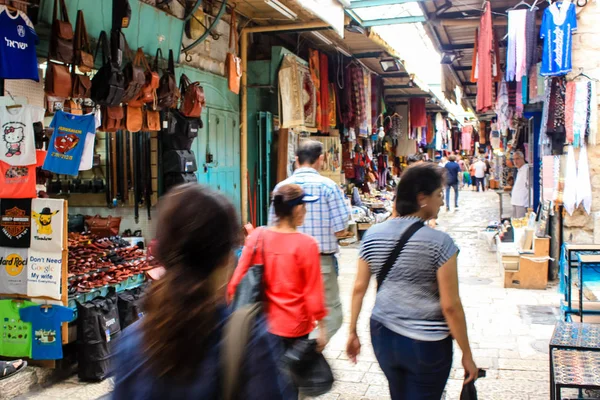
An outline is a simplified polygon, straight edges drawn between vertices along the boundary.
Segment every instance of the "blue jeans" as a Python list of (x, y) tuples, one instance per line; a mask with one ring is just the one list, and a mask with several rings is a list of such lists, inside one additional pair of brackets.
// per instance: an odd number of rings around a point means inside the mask
[(454, 205), (455, 203), (455, 208), (458, 208), (459, 187), (458, 181), (457, 183), (449, 185), (446, 186), (446, 206), (449, 210), (450, 206), (450, 189), (452, 188), (454, 192), (455, 196), (455, 200)]
[(452, 364), (453, 346), (451, 337), (438, 341), (430, 342), (411, 339), (400, 335), (388, 329), (377, 321), (371, 319), (371, 338), (375, 354), (380, 366), (389, 382), (390, 393), (392, 400), (440, 400), (450, 373)]

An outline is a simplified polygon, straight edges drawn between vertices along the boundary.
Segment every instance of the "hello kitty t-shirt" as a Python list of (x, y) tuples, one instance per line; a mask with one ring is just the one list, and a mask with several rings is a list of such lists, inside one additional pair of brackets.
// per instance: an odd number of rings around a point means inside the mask
[(49, 145), (48, 152), (42, 169), (59, 174), (77, 176), (79, 172), (79, 168), (84, 150), (87, 134), (95, 134), (96, 130), (94, 114), (78, 115), (57, 111), (50, 126), (54, 129)]
[(12, 166), (26, 166), (36, 164), (36, 155), (35, 140), (33, 128), (33, 122), (43, 122), (45, 110), (40, 107), (29, 105), (23, 105), (22, 107), (8, 109), (5, 105), (0, 107), (0, 160)]

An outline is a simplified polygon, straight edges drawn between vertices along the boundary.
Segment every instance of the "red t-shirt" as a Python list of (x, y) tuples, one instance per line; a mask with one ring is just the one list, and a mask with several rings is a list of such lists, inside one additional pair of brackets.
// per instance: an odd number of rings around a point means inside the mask
[(301, 337), (311, 332), (314, 328), (314, 322), (323, 319), (327, 314), (325, 302), (325, 297), (320, 265), (320, 255), (317, 241), (310, 236), (302, 233), (281, 233), (262, 228), (254, 231), (248, 238), (237, 267), (228, 286), (228, 298), (232, 299), (237, 287), (250, 267), (263, 262), (263, 245), (265, 258), (264, 267), (265, 297), (266, 295), (265, 309), (270, 332), (276, 335), (290, 338)]
[(43, 165), (47, 151), (40, 150), (36, 150), (36, 163), (28, 166), (12, 166), (4, 162), (0, 161), (0, 198), (33, 198), (37, 197), (36, 186), (36, 167)]

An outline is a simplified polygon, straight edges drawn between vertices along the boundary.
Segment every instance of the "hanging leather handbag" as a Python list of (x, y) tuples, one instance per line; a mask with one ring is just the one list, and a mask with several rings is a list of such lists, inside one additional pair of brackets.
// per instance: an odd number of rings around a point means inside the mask
[(141, 48), (139, 48), (135, 59), (139, 59), (145, 68), (145, 73), (144, 84), (137, 98), (127, 103), (137, 107), (141, 107), (145, 104), (153, 103), (151, 107), (156, 110), (156, 90), (159, 86), (160, 77), (157, 72), (152, 71)]
[(74, 63), (81, 73), (88, 73), (92, 71), (94, 67), (94, 56), (93, 56), (82, 10), (78, 10), (75, 32), (75, 58)]
[(226, 57), (226, 70), (228, 81), (228, 86), (230, 91), (238, 95), (240, 91), (240, 85), (242, 73), (242, 67), (241, 58), (237, 56), (238, 40), (238, 34), (236, 26), (236, 20), (235, 9), (232, 9), (231, 16), (229, 38), (229, 51)]
[(108, 132), (115, 132), (120, 129), (124, 129), (124, 109), (120, 106), (106, 106), (102, 107), (102, 125), (100, 128), (101, 131)]
[(73, 80), (72, 98), (79, 99), (83, 99), (90, 98), (91, 94), (92, 81), (88, 75), (73, 74), (72, 78)]
[(82, 115), (83, 113), (82, 109), (80, 104), (73, 100), (66, 100), (64, 104), (64, 111), (75, 115)]
[(182, 74), (180, 80), (180, 90), (182, 98), (180, 106), (180, 111), (184, 116), (192, 118), (199, 118), (201, 114), (203, 106), (205, 105), (205, 97), (203, 89), (199, 82), (191, 82), (185, 74)]
[(101, 105), (116, 106), (120, 104), (122, 100), (125, 88), (125, 79), (123, 74), (118, 65), (113, 63), (112, 60), (107, 37), (106, 32), (102, 31), (99, 38), (95, 56), (97, 57), (100, 49), (102, 50), (102, 66), (94, 76), (92, 80), (91, 97), (96, 103)]
[(85, 220), (88, 229), (91, 233), (100, 237), (107, 237), (114, 236), (118, 235), (120, 229), (121, 217), (113, 217), (109, 215), (108, 217), (102, 217), (99, 215), (92, 216), (86, 215)]
[[(168, 68), (164, 71), (159, 83), (159, 87), (157, 91), (158, 108), (161, 110), (168, 109), (176, 107), (179, 99), (179, 92), (176, 81), (175, 76), (174, 60), (173, 51), (169, 50)], [(162, 57), (162, 51), (158, 48), (155, 60), (155, 70), (158, 70), (159, 53)]]
[(68, 66), (64, 64), (60, 64), (48, 61), (45, 80), (45, 93), (50, 96), (55, 97), (66, 98), (71, 97), (72, 79)]
[[(126, 51), (131, 61), (124, 67), (125, 87), (125, 93), (124, 91), (122, 102), (126, 104), (133, 101), (137, 100), (146, 81), (145, 72), (142, 66), (142, 59), (144, 56), (142, 49), (138, 48), (134, 59), (126, 43)], [(141, 105), (133, 104), (135, 106), (141, 107)]]
[[(73, 29), (68, 16), (65, 0), (54, 0), (52, 26), (49, 50), (49, 58), (58, 61), (68, 64), (73, 63), (73, 42), (74, 36)], [(60, 10), (60, 20), (58, 17), (59, 8)]]
[(143, 122), (143, 113), (142, 108), (135, 107), (131, 106), (127, 106), (126, 115), (126, 129), (130, 132), (138, 132), (142, 130)]
[(148, 132), (156, 132), (161, 130), (161, 125), (160, 112), (147, 109), (144, 112), (144, 121), (142, 129)]

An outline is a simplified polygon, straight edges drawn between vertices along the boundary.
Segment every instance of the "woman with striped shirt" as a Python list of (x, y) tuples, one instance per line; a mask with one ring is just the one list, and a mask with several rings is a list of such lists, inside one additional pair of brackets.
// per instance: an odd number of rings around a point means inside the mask
[(428, 227), (424, 222), (437, 217), (440, 208), (444, 205), (443, 196), (444, 179), (443, 170), (431, 163), (425, 163), (406, 169), (397, 189), (396, 202), (397, 217), (372, 227), (363, 239), (352, 301), (352, 311), (347, 351), (349, 358), (355, 362), (361, 347), (356, 328), (363, 300), (372, 274), (377, 277), (378, 291), (371, 319), (371, 338), (376, 357), (389, 382), (392, 400), (439, 400), (442, 396), (452, 365), (453, 337), (463, 352), (462, 364), (465, 370), (465, 384), (477, 377), (477, 368), (473, 360), (468, 338), (465, 316), (458, 290), (457, 261), (458, 248), (448, 234)]

